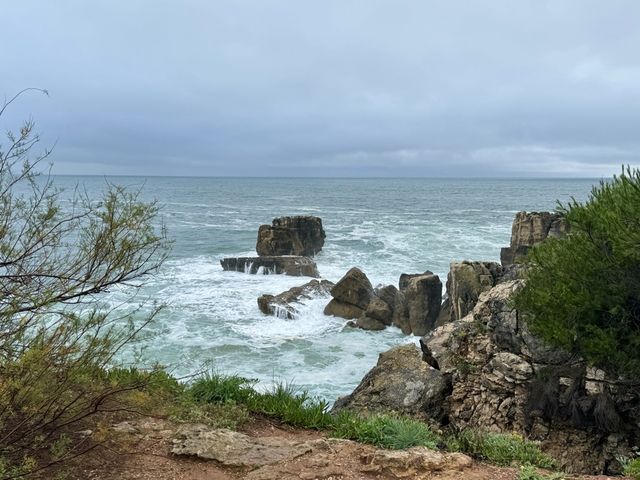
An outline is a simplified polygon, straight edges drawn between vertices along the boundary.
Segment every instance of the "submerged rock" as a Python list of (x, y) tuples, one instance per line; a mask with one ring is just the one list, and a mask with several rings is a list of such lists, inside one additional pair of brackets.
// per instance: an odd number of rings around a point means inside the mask
[(565, 234), (568, 230), (568, 224), (563, 216), (559, 213), (545, 212), (528, 212), (522, 211), (517, 213), (512, 225), (512, 230), (510, 246), (501, 249), (501, 262), (503, 266), (511, 265), (520, 261), (526, 256), (530, 248), (540, 243), (549, 237), (559, 237)]
[(302, 256), (265, 256), (261, 257), (236, 257), (224, 258), (220, 262), (224, 271), (237, 271), (252, 274), (284, 274), (294, 276), (300, 276), (319, 277), (319, 275), (316, 264), (311, 258)]
[(263, 313), (291, 319), (298, 313), (296, 306), (302, 299), (309, 299), (317, 295), (329, 294), (330, 289), (335, 285), (327, 280), (312, 280), (301, 286), (294, 287), (277, 295), (262, 295), (257, 300), (259, 308)]
[(313, 256), (322, 249), (326, 235), (322, 226), (322, 221), (319, 217), (311, 216), (289, 216), (274, 219), (271, 225), (263, 225), (259, 227), (256, 249), (259, 256), (278, 256), (282, 255)]

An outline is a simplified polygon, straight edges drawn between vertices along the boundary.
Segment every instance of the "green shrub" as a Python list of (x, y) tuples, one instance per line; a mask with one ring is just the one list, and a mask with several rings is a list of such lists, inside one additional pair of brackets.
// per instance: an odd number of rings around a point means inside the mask
[(640, 458), (636, 458), (634, 459), (621, 459), (621, 463), (623, 468), (624, 475), (629, 477), (635, 480), (640, 480)]
[(520, 466), (519, 476), (518, 474), (518, 480), (563, 480), (565, 476), (561, 473), (553, 473), (546, 475), (540, 474), (535, 466), (528, 463)]
[(234, 375), (224, 375), (212, 373), (207, 373), (202, 377), (194, 381), (188, 389), (188, 393), (196, 402), (205, 403), (246, 403), (255, 393), (252, 387), (257, 381)]
[(531, 330), (550, 344), (562, 347), (584, 358), (594, 365), (623, 374), (640, 374), (640, 171), (627, 168), (618, 176), (593, 188), (589, 200), (583, 204), (573, 200), (565, 206), (559, 204), (559, 211), (565, 215), (570, 227), (570, 233), (561, 239), (549, 239), (533, 249), (529, 256), (529, 267), (526, 286), (515, 295), (515, 306), (524, 313)]
[(424, 446), (436, 450), (439, 437), (422, 422), (408, 418), (396, 417), (385, 415), (376, 415), (369, 417), (361, 417), (345, 411), (339, 413), (335, 420), (332, 434), (339, 438), (345, 438), (375, 445), (380, 447), (394, 449), (403, 449), (415, 446)]
[(526, 440), (517, 435), (486, 432), (475, 430), (464, 430), (447, 439), (446, 443), (449, 450), (462, 452), (498, 465), (507, 466), (514, 464), (529, 464), (543, 468), (552, 468), (554, 464), (553, 460), (542, 452), (537, 444)]

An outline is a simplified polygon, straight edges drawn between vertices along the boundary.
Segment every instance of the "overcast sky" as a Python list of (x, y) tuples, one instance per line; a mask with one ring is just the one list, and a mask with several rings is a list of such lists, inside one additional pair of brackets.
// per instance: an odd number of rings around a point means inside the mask
[(496, 0), (474, 1), (224, 0), (115, 0), (96, 2), (81, 0), (1, 0), (0, 95), (10, 96), (22, 88), (34, 86), (48, 89), (51, 96), (25, 95), (0, 121), (0, 128), (17, 127), (24, 116), (33, 115), (47, 145), (55, 142), (55, 174), (228, 175), (259, 176), (601, 176), (619, 172), (620, 164), (640, 165), (640, 0)]

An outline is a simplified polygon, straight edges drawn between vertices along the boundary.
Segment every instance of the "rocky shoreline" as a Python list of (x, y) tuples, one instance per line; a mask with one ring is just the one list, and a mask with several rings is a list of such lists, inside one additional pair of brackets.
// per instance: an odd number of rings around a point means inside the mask
[[(403, 333), (419, 336), (421, 349), (413, 345), (404, 345), (380, 354), (378, 363), (351, 394), (336, 401), (334, 411), (348, 409), (363, 412), (399, 412), (419, 418), (438, 428), (469, 429), (516, 433), (539, 442), (544, 450), (558, 460), (559, 466), (569, 472), (614, 474), (620, 472), (619, 457), (633, 456), (640, 440), (640, 389), (637, 384), (589, 367), (583, 360), (558, 349), (546, 346), (529, 332), (525, 323), (511, 304), (510, 297), (523, 285), (521, 260), (529, 249), (548, 238), (567, 234), (567, 224), (559, 214), (544, 212), (519, 212), (514, 219), (510, 245), (501, 250), (501, 262), (464, 261), (451, 263), (444, 296), (442, 281), (431, 272), (401, 275), (397, 285), (373, 286), (365, 274), (354, 266), (335, 284), (317, 280), (275, 296), (261, 296), (257, 303), (263, 313), (295, 318), (296, 303), (310, 295), (329, 292), (332, 297), (323, 313), (350, 320), (346, 326), (371, 330), (381, 330), (389, 326), (399, 327)], [(272, 226), (260, 226), (256, 251), (284, 257), (291, 255), (314, 255), (320, 251), (326, 236), (318, 217), (284, 217), (274, 220)]]

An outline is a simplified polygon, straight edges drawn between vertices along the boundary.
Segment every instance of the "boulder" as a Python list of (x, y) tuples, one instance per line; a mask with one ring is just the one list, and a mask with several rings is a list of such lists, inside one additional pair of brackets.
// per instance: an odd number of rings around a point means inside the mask
[(322, 226), (322, 221), (319, 217), (311, 216), (289, 216), (274, 219), (271, 225), (263, 225), (259, 227), (256, 249), (259, 256), (277, 256), (282, 255), (313, 256), (321, 251), (326, 236)]
[(373, 295), (373, 288), (367, 276), (357, 267), (353, 267), (335, 284), (330, 293), (334, 299), (340, 302), (353, 305), (365, 311)]
[(403, 274), (399, 282), (405, 305), (405, 315), (396, 317), (396, 324), (405, 334), (423, 335), (433, 328), (439, 315), (442, 302), (442, 284), (438, 276), (428, 272), (424, 274), (414, 275)]
[(500, 264), (493, 262), (464, 261), (460, 262), (451, 262), (450, 269), (447, 280), (447, 291), (450, 309), (450, 320), (457, 320), (462, 318), (472, 311), (481, 293), (489, 290), (495, 286), (500, 280), (502, 275), (502, 268)]
[(413, 343), (396, 347), (380, 355), (377, 364), (362, 380), (358, 386), (350, 395), (338, 399), (333, 407), (334, 411), (349, 409), (363, 412), (378, 411), (393, 411), (408, 414), (422, 415), (426, 414), (431, 418), (440, 419), (444, 413), (443, 403), (450, 391), (450, 377), (429, 366), (426, 362), (422, 361), (420, 350)]
[(236, 257), (224, 258), (220, 262), (224, 271), (237, 271), (252, 274), (284, 274), (294, 276), (300, 276), (319, 277), (319, 275), (316, 264), (311, 258), (302, 256), (265, 256), (261, 257)]
[(559, 213), (545, 212), (528, 212), (522, 211), (517, 213), (512, 225), (512, 230), (510, 246), (501, 249), (501, 262), (503, 266), (511, 265), (520, 261), (525, 257), (529, 249), (545, 240), (548, 237), (559, 237), (565, 234), (568, 230), (568, 224), (563, 216)]
[(318, 295), (327, 295), (334, 284), (327, 280), (315, 280), (315, 279), (301, 286), (294, 287), (275, 296), (266, 294), (259, 297), (257, 300), (259, 308), (262, 312), (268, 315), (274, 315), (279, 317), (293, 319), (297, 314), (296, 304), (301, 303), (301, 300), (309, 299)]
[(324, 314), (330, 316), (334, 316), (346, 319), (356, 319), (364, 314), (364, 310), (357, 306), (334, 299), (332, 299), (327, 305), (324, 309)]

